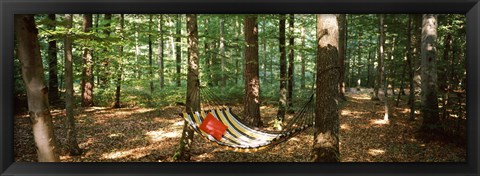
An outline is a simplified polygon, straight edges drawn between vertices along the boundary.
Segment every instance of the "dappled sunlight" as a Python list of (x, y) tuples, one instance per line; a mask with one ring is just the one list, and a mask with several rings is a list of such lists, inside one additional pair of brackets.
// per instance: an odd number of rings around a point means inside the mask
[(118, 151), (102, 154), (101, 160), (102, 159), (118, 159), (122, 158), (129, 157), (136, 159), (143, 157), (149, 154), (150, 153), (146, 153), (143, 151), (151, 150), (152, 148), (152, 146), (149, 146), (145, 147), (141, 147), (133, 149), (128, 150)]
[(385, 152), (385, 150), (381, 149), (370, 149), (368, 150), (368, 154), (369, 154), (373, 156), (383, 155)]
[(371, 119), (370, 121), (370, 125), (386, 125), (390, 124), (390, 121), (389, 120), (379, 119)]
[(341, 130), (349, 130), (352, 128), (347, 124), (341, 124), (340, 127)]
[(346, 117), (353, 118), (364, 118), (362, 117), (369, 114), (372, 112), (360, 111), (353, 111), (345, 109), (343, 110), (341, 110), (341, 115)]
[(126, 136), (122, 133), (114, 133), (107, 136), (110, 138), (119, 137), (123, 137)]
[(371, 96), (368, 94), (354, 94), (350, 97), (353, 99), (358, 100), (371, 100)]
[(173, 131), (168, 132), (163, 130), (159, 130), (157, 131), (150, 131), (145, 134), (151, 142), (158, 142), (164, 140), (166, 138), (176, 138), (181, 136), (181, 130)]
[(86, 148), (96, 142), (96, 139), (92, 137), (87, 138), (84, 142), (79, 143), (79, 147), (82, 148)]

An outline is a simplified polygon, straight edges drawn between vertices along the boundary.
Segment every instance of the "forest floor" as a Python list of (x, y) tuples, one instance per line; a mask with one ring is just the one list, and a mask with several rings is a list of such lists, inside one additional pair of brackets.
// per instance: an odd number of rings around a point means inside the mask
[[(172, 157), (178, 146), (184, 121), (178, 114), (183, 111), (184, 106), (169, 106), (158, 108), (137, 108), (133, 107), (116, 109), (104, 107), (80, 108), (76, 109), (76, 127), (78, 131), (78, 145), (85, 151), (79, 156), (69, 156), (65, 150), (66, 135), (63, 129), (64, 125), (65, 113), (64, 109), (52, 109), (56, 138), (58, 144), (62, 162), (173, 162)], [(395, 107), (391, 101), (393, 113), (388, 122), (383, 121), (383, 104), (378, 101), (372, 101), (368, 92), (364, 91), (353, 94), (347, 94), (347, 101), (340, 106), (340, 153), (342, 162), (466, 162), (466, 146), (445, 140), (425, 140), (419, 137), (418, 130), (421, 124), (421, 117), (417, 111), (415, 121), (408, 121), (408, 108), (405, 101), (401, 101), (399, 107)], [(291, 139), (270, 149), (253, 153), (241, 153), (228, 150), (211, 143), (200, 137), (195, 136), (191, 153), (191, 160), (197, 162), (309, 162), (313, 141), (313, 131), (310, 129)], [(19, 162), (36, 162), (36, 152), (30, 123), (26, 111), (15, 115), (14, 138), (14, 152), (15, 160)], [(261, 111), (267, 126), (272, 126), (276, 110), (274, 106), (262, 106)]]

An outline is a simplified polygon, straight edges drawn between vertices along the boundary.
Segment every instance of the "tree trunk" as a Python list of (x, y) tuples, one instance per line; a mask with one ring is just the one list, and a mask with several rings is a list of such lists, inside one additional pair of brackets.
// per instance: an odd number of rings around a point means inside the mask
[(219, 50), (220, 48), (221, 66), (221, 86), (222, 90), (224, 90), (226, 86), (226, 64), (225, 47), (225, 42), (224, 37), (225, 39), (224, 32), (224, 19), (223, 16), (220, 20), (220, 43)]
[[(262, 44), (263, 42), (263, 82), (265, 82), (266, 83), (268, 79), (267, 78), (267, 64), (268, 60), (267, 55), (267, 37), (265, 34), (262, 39), (263, 40)], [(263, 31), (266, 31), (268, 27), (267, 28), (266, 20), (263, 20), (263, 25), (262, 23)]]
[[(66, 120), (65, 126), (67, 137), (67, 149), (70, 155), (80, 155), (82, 152), (78, 145), (77, 138), (77, 134), (75, 126), (74, 112), (73, 108), (74, 104), (74, 100), (73, 77), (73, 63), (72, 44), (72, 40), (69, 35), (64, 36), (64, 45), (65, 67), (65, 84), (66, 89), (65, 98)], [(73, 14), (66, 14), (65, 17), (66, 27), (69, 31), (72, 27), (73, 19)]]
[[(107, 48), (109, 47), (106, 47), (103, 52), (104, 52), (106, 56), (101, 63), (102, 64), (102, 68), (97, 69), (99, 70), (103, 70), (103, 74), (99, 74), (97, 75), (100, 79), (101, 81), (99, 86), (104, 88), (108, 87), (109, 79), (111, 72), (110, 74), (109, 66), (110, 60), (109, 56), (110, 56), (108, 49)], [(105, 24), (105, 28), (103, 32), (107, 37), (111, 34), (110, 30), (112, 14), (105, 14), (104, 18), (107, 23)], [(97, 19), (97, 26), (98, 24), (98, 17)]]
[(346, 14), (340, 14), (338, 19), (339, 25), (338, 23), (339, 33), (339, 40), (338, 44), (339, 54), (339, 68), (340, 66), (339, 75), (338, 90), (338, 94), (341, 99), (345, 101), (346, 100), (345, 93), (345, 74), (346, 46), (346, 29), (345, 31), (346, 25)]
[(240, 77), (239, 73), (241, 72), (241, 68), (239, 63), (241, 59), (242, 60), (243, 60), (242, 55), (240, 51), (242, 50), (242, 45), (240, 44), (241, 32), (240, 22), (238, 16), (236, 16), (235, 23), (235, 28), (238, 30), (235, 30), (235, 38), (238, 45), (236, 48), (236, 53), (238, 54), (238, 58), (236, 59), (235, 60), (235, 76), (234, 81), (235, 79), (235, 85), (239, 84), (238, 83), (238, 77)]
[[(49, 99), (50, 104), (54, 104), (59, 101), (59, 95), (57, 71), (57, 46), (56, 41), (53, 37), (54, 36), (50, 36), (48, 37), (52, 37), (51, 39), (48, 43), (48, 47), (49, 73)], [(53, 22), (56, 22), (55, 14), (48, 14), (48, 18)], [(53, 23), (53, 25), (48, 25), (49, 30), (55, 30), (55, 27), (56, 23)]]
[(148, 55), (149, 59), (149, 71), (150, 89), (150, 94), (153, 94), (154, 89), (153, 78), (154, 78), (153, 73), (153, 52), (152, 41), (152, 37), (151, 33), (153, 32), (151, 28), (152, 28), (153, 22), (153, 15), (151, 14), (150, 13), (149, 18), (148, 41), (148, 45), (149, 51)]
[(289, 46), (288, 61), (288, 65), (287, 80), (288, 78), (287, 87), (287, 112), (290, 113), (294, 113), (293, 106), (293, 100), (294, 80), (294, 14), (290, 14), (289, 17)]
[(35, 142), (39, 162), (56, 162), (60, 161), (56, 148), (56, 142), (54, 134), (54, 129), (49, 108), (48, 95), (48, 87), (46, 87), (44, 80), (44, 73), (42, 61), (40, 53), (40, 47), (37, 35), (38, 31), (35, 25), (34, 15), (15, 15), (14, 21), (17, 46), (17, 54), (21, 64), (23, 80), (26, 88), (28, 101), (29, 115), (31, 121), (33, 133), (33, 137)]
[[(357, 76), (358, 78), (356, 82), (357, 82), (356, 89), (359, 90), (360, 90), (361, 84), (361, 79), (360, 70), (361, 66), (360, 65), (362, 52), (362, 39), (363, 33), (361, 32), (359, 32), (358, 37), (357, 52), (357, 56), (355, 57), (359, 58), (356, 60), (355, 66), (357, 69)], [(353, 79), (353, 75), (352, 73), (352, 77)], [(355, 63), (355, 60), (354, 61)]]
[[(89, 46), (85, 46), (83, 57), (83, 63), (84, 67), (82, 70), (82, 80), (81, 84), (82, 90), (82, 106), (85, 107), (90, 107), (94, 106), (93, 97), (93, 89), (94, 85), (93, 80), (94, 82), (93, 71), (93, 63), (92, 50)], [(92, 27), (92, 14), (84, 14), (83, 17), (83, 32), (90, 32), (90, 31)]]
[(300, 54), (301, 66), (301, 81), (300, 79), (301, 85), (301, 89), (305, 89), (305, 84), (306, 86), (305, 79), (306, 79), (305, 75), (305, 71), (306, 61), (305, 63), (306, 58), (305, 58), (303, 49), (305, 48), (305, 29), (302, 25), (301, 30), (301, 50)]
[[(207, 80), (208, 86), (213, 86), (212, 79), (213, 79), (212, 72), (212, 64), (210, 44), (207, 39), (204, 42), (205, 64), (206, 68), (205, 69)], [(205, 31), (204, 33), (206, 39), (209, 35), (209, 18), (205, 18), (204, 22), (205, 26)]]
[(437, 130), (438, 114), (437, 84), (436, 56), (437, 21), (437, 15), (431, 14), (424, 14), (423, 17), (422, 38), (421, 39), (422, 44), (421, 51), (422, 55), (421, 66), (422, 66), (421, 75), (422, 85), (421, 83), (422, 97), (422, 109), (423, 121), (421, 129), (427, 132), (433, 132)]
[[(188, 44), (188, 63), (187, 86), (186, 112), (200, 111), (200, 99), (199, 95), (200, 93), (198, 73), (199, 75), (199, 62), (198, 39), (197, 16), (194, 14), (186, 14), (187, 22)], [(187, 161), (190, 160), (190, 151), (193, 139), (194, 131), (185, 120), (179, 148), (174, 156), (175, 160)]]
[(164, 68), (164, 51), (163, 53), (164, 48), (163, 29), (163, 16), (161, 13), (160, 15), (158, 27), (159, 34), (158, 45), (158, 56), (159, 70), (160, 84), (160, 88), (163, 89), (165, 85)]
[(338, 40), (338, 25), (336, 15), (332, 14), (322, 14), (317, 16), (317, 59), (316, 64), (317, 68), (316, 79), (316, 100), (315, 117), (313, 153), (312, 161), (317, 162), (340, 162), (339, 143), (339, 116), (337, 104), (338, 82), (339, 73)]
[(379, 29), (380, 33), (379, 40), (379, 71), (380, 79), (379, 83), (383, 93), (380, 93), (380, 100), (382, 100), (384, 104), (384, 109), (385, 111), (383, 120), (388, 122), (390, 113), (389, 110), (388, 100), (386, 96), (387, 92), (387, 88), (385, 84), (386, 82), (385, 78), (384, 53), (385, 38), (384, 25), (384, 14), (380, 14), (379, 17)]
[(263, 124), (260, 117), (260, 93), (259, 74), (258, 51), (258, 30), (257, 17), (252, 15), (250, 16), (246, 16), (244, 20), (244, 34), (246, 46), (244, 51), (245, 55), (245, 68), (244, 72), (245, 76), (245, 90), (244, 113), (244, 118), (249, 119), (252, 125), (258, 127), (262, 126)]
[(175, 52), (176, 51), (175, 55), (176, 57), (176, 83), (177, 87), (180, 87), (181, 85), (181, 44), (180, 46), (181, 40), (181, 15), (179, 14), (177, 15), (176, 24), (176, 36), (175, 40), (176, 46)]
[(372, 52), (370, 51), (368, 51), (368, 55), (367, 68), (367, 87), (371, 88), (372, 86), (372, 66), (374, 63), (372, 61)]
[(415, 93), (414, 74), (414, 68), (412, 48), (412, 15), (409, 15), (407, 29), (407, 44), (406, 48), (407, 52), (407, 58), (409, 77), (409, 98), (408, 103), (410, 107), (409, 120), (414, 120), (415, 118)]
[(135, 34), (135, 63), (137, 63), (134, 67), (134, 77), (140, 79), (141, 75), (140, 73), (139, 64), (138, 64), (140, 62), (139, 59), (140, 54), (139, 37), (139, 30), (140, 30), (137, 24), (134, 24)]
[(279, 101), (279, 105), (276, 120), (275, 118), (274, 126), (277, 130), (281, 130), (286, 111), (287, 105), (287, 64), (285, 47), (286, 43), (285, 32), (285, 26), (286, 18), (285, 14), (280, 16), (279, 27), (279, 40), (280, 62), (280, 78)]
[[(119, 66), (119, 71), (117, 74), (117, 79), (115, 95), (115, 101), (114, 108), (120, 108), (121, 106), (120, 102), (121, 90), (121, 86), (123, 70), (123, 45), (120, 45), (119, 50), (120, 59)], [(124, 30), (124, 14), (120, 14), (120, 30), (119, 32), (122, 39), (124, 39), (123, 28)]]
[(407, 60), (402, 68), (401, 79), (400, 90), (397, 96), (396, 105), (397, 108), (399, 105), (401, 95), (405, 95), (404, 90), (403, 92), (404, 86), (404, 80), (406, 69), (406, 68), (408, 65), (407, 61), (408, 62)]

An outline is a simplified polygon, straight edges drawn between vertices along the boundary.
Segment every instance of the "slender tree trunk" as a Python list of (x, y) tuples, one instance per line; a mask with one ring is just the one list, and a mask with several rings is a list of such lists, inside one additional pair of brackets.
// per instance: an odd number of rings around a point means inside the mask
[(405, 95), (404, 90), (403, 92), (404, 86), (404, 80), (405, 76), (406, 68), (408, 65), (407, 61), (408, 62), (407, 60), (402, 68), (401, 79), (400, 90), (397, 96), (396, 105), (397, 108), (399, 105), (401, 95)]
[(165, 15), (160, 14), (159, 22), (158, 27), (159, 32), (158, 47), (158, 54), (159, 70), (160, 84), (160, 88), (163, 89), (165, 85), (164, 68), (164, 51), (163, 53), (164, 48), (163, 29), (163, 16)]
[(407, 52), (407, 58), (409, 77), (409, 98), (408, 103), (410, 107), (409, 120), (415, 120), (415, 93), (414, 74), (414, 68), (412, 48), (412, 15), (409, 15), (408, 19), (407, 34), (407, 44), (406, 48)]
[[(120, 45), (119, 50), (120, 60), (119, 65), (118, 63), (120, 69), (119, 70), (117, 74), (117, 79), (115, 95), (115, 101), (114, 108), (119, 108), (121, 107), (120, 100), (121, 92), (121, 88), (123, 69), (123, 45)], [(124, 27), (124, 14), (120, 14), (120, 30), (119, 32), (122, 39), (123, 41), (124, 37), (123, 31)]]
[(176, 46), (175, 52), (176, 50), (176, 83), (177, 87), (180, 87), (181, 85), (181, 44), (180, 46), (181, 40), (181, 15), (179, 14), (177, 15), (176, 24), (176, 36), (175, 40)]
[(421, 129), (426, 132), (437, 132), (438, 128), (437, 126), (439, 117), (438, 112), (437, 86), (436, 53), (437, 23), (437, 15), (431, 14), (424, 14), (423, 16), (422, 39), (422, 44), (421, 51), (422, 55), (421, 66), (422, 66), (421, 75), (422, 85), (421, 83), (422, 95), (422, 109), (423, 121)]
[[(348, 45), (348, 35), (349, 37), (348, 28), (348, 20), (349, 18), (347, 14), (345, 17), (345, 52), (345, 75), (344, 77), (346, 80), (347, 81), (345, 87), (351, 87), (351, 81), (350, 76), (351, 78), (351, 74), (350, 67), (351, 69), (350, 63), (350, 59), (348, 49), (346, 46)], [(352, 18), (351, 15), (350, 18)]]
[[(49, 96), (50, 104), (54, 104), (59, 101), (59, 95), (57, 71), (57, 43), (53, 36), (49, 36), (52, 37), (52, 39), (48, 42), (48, 46), (49, 72)], [(48, 17), (51, 21), (56, 22), (55, 14), (48, 14)], [(49, 25), (48, 28), (51, 30), (55, 30), (55, 22), (53, 25)]]
[[(263, 42), (263, 81), (266, 82), (267, 82), (267, 64), (268, 60), (267, 55), (267, 36), (265, 35), (264, 34), (262, 40), (263, 40), (262, 44)], [(263, 31), (266, 31), (267, 29), (266, 20), (263, 20)]]
[[(100, 68), (96, 69), (95, 69), (97, 77), (96, 78), (96, 85), (101, 85), (100, 82), (100, 78), (104, 71), (103, 68), (98, 67)], [(97, 34), (99, 33), (98, 28), (99, 30), (99, 24), (100, 14), (96, 14), (94, 20), (95, 18), (95, 23), (94, 21), (95, 27), (94, 25), (95, 33)], [(104, 62), (102, 60), (98, 58), (98, 56), (94, 54), (96, 48), (92, 48), (91, 52), (93, 56), (92, 56), (92, 60), (95, 60), (94, 56), (97, 57), (96, 61), (100, 61), (100, 63)], [(94, 75), (96, 74), (92, 72), (93, 76)], [(95, 76), (94, 76), (93, 80), (94, 78), (94, 82), (95, 80)], [(92, 17), (93, 19), (93, 16)]]
[(240, 51), (242, 50), (242, 45), (240, 44), (241, 32), (240, 22), (238, 16), (236, 16), (235, 23), (235, 28), (238, 30), (235, 30), (236, 34), (235, 39), (236, 37), (236, 42), (238, 43), (238, 47), (236, 49), (236, 53), (237, 53), (239, 58), (235, 59), (235, 85), (239, 84), (238, 83), (238, 77), (240, 77), (239, 73), (241, 72), (240, 70), (241, 68), (239, 63), (241, 59), (242, 60), (243, 60), (242, 55)]
[(373, 66), (372, 59), (372, 52), (370, 51), (368, 51), (368, 55), (367, 68), (367, 87), (371, 88), (372, 86), (372, 64)]
[(38, 159), (39, 162), (56, 162), (60, 161), (56, 148), (56, 142), (54, 134), (54, 128), (49, 108), (48, 93), (48, 87), (46, 87), (44, 79), (44, 71), (40, 51), (40, 47), (37, 35), (38, 31), (35, 25), (34, 15), (15, 15), (14, 18), (15, 32), (17, 44), (17, 54), (22, 66), (22, 77), (26, 87), (30, 120), (32, 125), (33, 135), (36, 147)]
[[(443, 119), (447, 118), (448, 112), (447, 113), (447, 108), (449, 105), (449, 96), (452, 86), (450, 86), (451, 84), (451, 80), (450, 82), (451, 75), (450, 70), (453, 66), (454, 68), (453, 63), (450, 62), (450, 58), (449, 54), (452, 49), (452, 36), (451, 32), (448, 32), (445, 37), (444, 41), (444, 45), (443, 62), (441, 71), (439, 77), (439, 90), (441, 91), (442, 95), (442, 107), (443, 111), (442, 115)], [(449, 21), (448, 26), (452, 25), (452, 21)], [(450, 69), (448, 67), (452, 67)]]
[(317, 16), (317, 55), (317, 59), (316, 64), (317, 68), (316, 79), (316, 100), (315, 117), (313, 153), (312, 161), (317, 162), (340, 162), (339, 143), (339, 115), (337, 106), (338, 80), (339, 75), (338, 38), (338, 26), (336, 14), (322, 14)]
[(135, 63), (138, 63), (133, 65), (135, 65), (134, 72), (134, 77), (140, 79), (141, 76), (139, 66), (141, 64), (137, 64), (139, 63), (140, 50), (139, 41), (139, 33), (138, 31), (140, 30), (136, 24), (134, 24), (135, 32)]
[[(85, 107), (90, 107), (94, 106), (93, 97), (94, 80), (93, 73), (93, 59), (91, 46), (85, 46), (83, 57), (83, 62), (84, 68), (82, 72), (82, 83), (81, 81), (82, 89), (82, 106)], [(83, 17), (83, 32), (90, 32), (90, 31), (92, 27), (92, 14), (84, 14)]]
[(280, 17), (279, 26), (279, 40), (280, 62), (280, 77), (279, 102), (279, 106), (277, 114), (277, 118), (275, 119), (274, 126), (277, 130), (281, 130), (282, 126), (285, 116), (287, 105), (287, 63), (285, 46), (286, 44), (285, 32), (285, 28), (286, 16), (282, 14)]
[(220, 48), (221, 66), (221, 86), (222, 90), (224, 90), (226, 85), (226, 64), (225, 47), (225, 36), (224, 32), (225, 24), (223, 16), (220, 20), (220, 43), (219, 50)]
[[(206, 69), (205, 67), (207, 77), (208, 79), (208, 84), (209, 86), (213, 86), (212, 79), (213, 79), (212, 72), (212, 64), (211, 51), (210, 44), (207, 39), (206, 41), (205, 39), (204, 44), (205, 59), (205, 63)], [(206, 38), (209, 37), (209, 18), (205, 18), (204, 22), (205, 26), (205, 32), (204, 34)]]
[(305, 74), (306, 59), (304, 55), (303, 49), (305, 48), (305, 29), (302, 25), (301, 30), (301, 50), (300, 54), (301, 66), (301, 81), (300, 79), (301, 85), (301, 89), (305, 89), (305, 84), (306, 86), (305, 79), (306, 79)]
[[(186, 108), (186, 112), (200, 111), (200, 99), (199, 95), (200, 91), (199, 86), (199, 80), (198, 76), (199, 72), (198, 32), (197, 23), (197, 16), (194, 14), (187, 14), (187, 22), (188, 44), (188, 62), (187, 91)], [(174, 156), (175, 160), (179, 160), (186, 161), (190, 160), (190, 152), (193, 139), (194, 132), (185, 120), (179, 148)]]
[[(66, 86), (65, 101), (66, 117), (65, 126), (67, 134), (67, 149), (70, 155), (80, 155), (82, 152), (78, 145), (77, 138), (77, 134), (75, 126), (74, 112), (73, 108), (74, 102), (73, 76), (73, 63), (72, 44), (72, 40), (70, 37), (71, 34), (69, 34), (64, 37), (64, 45), (65, 67), (65, 82)], [(73, 14), (66, 14), (65, 17), (66, 27), (69, 31), (72, 27), (73, 19)]]
[(339, 38), (338, 46), (339, 52), (339, 62), (340, 72), (338, 86), (338, 94), (341, 99), (345, 101), (346, 100), (345, 93), (345, 70), (346, 50), (346, 14), (339, 14), (338, 18)]
[[(357, 47), (357, 56), (358, 58), (355, 64), (356, 64), (357, 71), (357, 75), (358, 79), (357, 80), (357, 84), (356, 86), (357, 90), (360, 90), (361, 84), (360, 66), (362, 52), (362, 39), (363, 33), (361, 32), (359, 32), (358, 37), (358, 42), (359, 40)], [(355, 60), (354, 61), (355, 63)]]
[[(438, 87), (440, 94), (441, 92), (442, 98), (441, 102), (442, 104), (442, 114), (439, 119), (441, 121), (447, 117), (448, 113), (447, 109), (449, 105), (448, 103), (450, 90), (451, 88), (449, 79), (450, 77), (449, 71), (450, 71), (449, 67), (455, 67), (451, 64), (446, 64), (449, 63), (449, 57), (450, 51), (452, 47), (452, 35), (450, 31), (447, 31), (444, 38), (444, 42), (443, 59), (438, 66), (440, 71), (438, 73)], [(447, 26), (451, 26), (452, 24), (452, 20), (445, 19), (449, 21), (447, 21)]]
[[(101, 63), (103, 67), (101, 69), (103, 70), (103, 74), (98, 74), (97, 76), (101, 79), (100, 86), (104, 88), (108, 87), (108, 86), (110, 75), (111, 74), (109, 69), (110, 57), (109, 59), (110, 53), (109, 55), (108, 47), (106, 47), (103, 52), (106, 56)], [(112, 14), (105, 14), (104, 18), (107, 23), (105, 25), (104, 33), (107, 37), (111, 34), (110, 30)], [(98, 17), (97, 19), (97, 25), (98, 23)], [(101, 68), (97, 69), (100, 70), (100, 69)]]
[(260, 117), (260, 93), (259, 74), (258, 51), (258, 31), (257, 16), (250, 15), (252, 16), (246, 16), (244, 20), (244, 33), (246, 46), (245, 47), (245, 62), (244, 64), (245, 68), (244, 72), (245, 76), (245, 90), (244, 113), (244, 118), (249, 119), (252, 125), (258, 127), (262, 126), (263, 124)]
[(287, 112), (290, 113), (294, 113), (293, 106), (293, 92), (295, 83), (294, 78), (294, 28), (294, 14), (290, 14), (289, 17), (289, 44), (288, 63), (288, 67), (287, 80), (288, 78), (287, 87)]
[(153, 52), (152, 41), (152, 37), (151, 33), (153, 32), (151, 28), (152, 28), (153, 22), (153, 16), (151, 13), (149, 16), (149, 26), (148, 33), (149, 31), (148, 37), (148, 41), (149, 55), (148, 53), (149, 61), (149, 71), (150, 89), (150, 94), (153, 94), (154, 90), (154, 86), (153, 79), (154, 78), (153, 73)]
[(385, 77), (384, 54), (385, 37), (384, 26), (384, 14), (380, 14), (379, 17), (379, 29), (380, 33), (379, 40), (379, 68), (380, 80), (379, 82), (383, 93), (380, 94), (380, 99), (383, 100), (385, 113), (384, 114), (384, 121), (388, 121), (389, 119), (389, 113), (390, 115), (389, 109), (388, 100), (386, 96), (387, 92), (386, 81)]
[[(372, 100), (380, 100), (379, 95), (379, 90), (381, 86), (380, 71), (380, 65), (377, 65), (375, 69), (375, 73), (374, 78), (375, 78), (374, 83), (374, 96), (373, 94)], [(378, 46), (375, 50), (375, 56), (374, 60), (377, 60), (378, 64), (379, 62), (379, 48)], [(378, 41), (380, 41), (379, 39)], [(379, 44), (380, 46), (380, 43)]]

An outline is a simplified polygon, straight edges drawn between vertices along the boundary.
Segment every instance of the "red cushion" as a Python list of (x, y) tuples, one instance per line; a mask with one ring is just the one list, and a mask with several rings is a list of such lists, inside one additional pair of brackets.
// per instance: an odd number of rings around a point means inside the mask
[(225, 133), (227, 128), (227, 126), (225, 125), (217, 119), (210, 113), (208, 113), (206, 118), (204, 120), (200, 126), (200, 129), (208, 134), (212, 135), (215, 139), (220, 140)]

